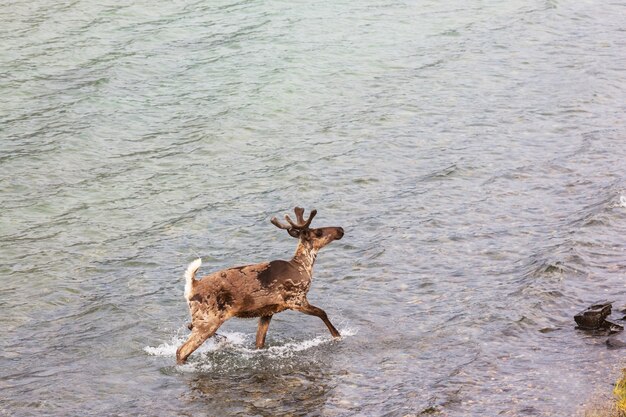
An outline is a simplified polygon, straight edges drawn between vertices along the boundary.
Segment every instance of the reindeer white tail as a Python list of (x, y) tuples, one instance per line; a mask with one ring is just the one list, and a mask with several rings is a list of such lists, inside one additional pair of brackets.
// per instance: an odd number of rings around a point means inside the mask
[(189, 300), (191, 296), (192, 286), (193, 281), (195, 277), (196, 272), (200, 267), (202, 262), (200, 258), (199, 258), (194, 261), (190, 263), (185, 273), (185, 279), (186, 279), (184, 295), (187, 300)]

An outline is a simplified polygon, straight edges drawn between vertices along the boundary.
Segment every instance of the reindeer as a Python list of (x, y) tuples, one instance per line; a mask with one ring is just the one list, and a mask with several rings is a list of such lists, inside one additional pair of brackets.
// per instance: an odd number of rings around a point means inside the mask
[(307, 220), (303, 217), (304, 209), (297, 206), (294, 210), (296, 217), (296, 223), (286, 214), (287, 224), (283, 224), (274, 217), (271, 221), (276, 227), (286, 230), (290, 236), (300, 239), (294, 256), (290, 261), (278, 260), (257, 264), (230, 268), (207, 275), (200, 280), (195, 280), (195, 275), (201, 264), (201, 259), (197, 259), (189, 265), (185, 273), (186, 282), (184, 295), (191, 314), (192, 321), (189, 327), (191, 334), (188, 339), (177, 351), (177, 364), (185, 363), (188, 357), (210, 337), (214, 335), (217, 330), (224, 322), (232, 317), (248, 318), (259, 317), (256, 339), (256, 349), (264, 348), (267, 331), (273, 315), (288, 309), (319, 317), (323, 321), (334, 338), (339, 338), (340, 334), (332, 324), (323, 310), (310, 304), (306, 298), (311, 284), (313, 265), (319, 250), (333, 241), (343, 238), (344, 230), (340, 227), (328, 227), (313, 229), (309, 227), (318, 211), (312, 210)]

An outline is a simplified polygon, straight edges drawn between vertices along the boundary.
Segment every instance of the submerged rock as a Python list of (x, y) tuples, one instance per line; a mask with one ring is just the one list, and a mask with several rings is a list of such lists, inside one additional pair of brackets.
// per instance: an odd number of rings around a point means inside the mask
[(606, 340), (606, 344), (609, 349), (622, 349), (626, 348), (626, 341), (623, 335), (613, 335)]
[(593, 330), (605, 328), (610, 328), (606, 324), (606, 318), (611, 314), (612, 302), (606, 301), (601, 301), (594, 304), (588, 308), (575, 315), (574, 318), (580, 329), (589, 330)]

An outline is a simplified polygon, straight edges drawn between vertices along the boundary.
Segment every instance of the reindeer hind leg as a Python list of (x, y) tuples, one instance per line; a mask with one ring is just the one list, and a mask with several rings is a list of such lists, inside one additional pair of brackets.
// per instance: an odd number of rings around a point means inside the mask
[(328, 318), (326, 312), (320, 308), (314, 306), (307, 303), (303, 305), (295, 307), (293, 309), (301, 312), (308, 315), (312, 315), (320, 318), (325, 324), (333, 337), (337, 338), (341, 337), (340, 333), (337, 330), (332, 324)]
[(273, 315), (265, 316), (260, 317), (258, 325), (257, 333), (256, 338), (256, 349), (260, 349), (264, 347), (266, 336), (272, 316)]

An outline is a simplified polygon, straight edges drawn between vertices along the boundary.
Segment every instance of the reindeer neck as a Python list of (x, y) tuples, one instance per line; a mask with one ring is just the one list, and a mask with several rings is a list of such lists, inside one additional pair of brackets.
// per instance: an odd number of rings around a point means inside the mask
[(305, 243), (300, 240), (296, 250), (292, 262), (296, 263), (299, 267), (306, 271), (309, 276), (312, 276), (313, 265), (315, 261), (317, 254), (318, 250), (313, 248), (313, 246), (309, 243)]

